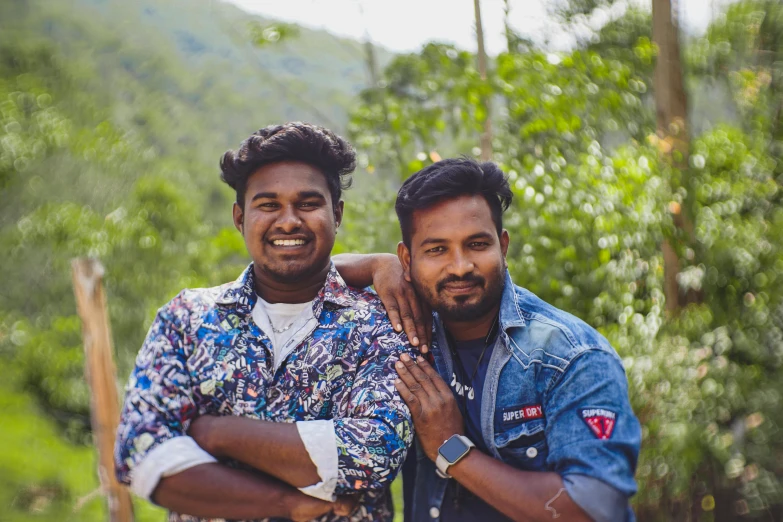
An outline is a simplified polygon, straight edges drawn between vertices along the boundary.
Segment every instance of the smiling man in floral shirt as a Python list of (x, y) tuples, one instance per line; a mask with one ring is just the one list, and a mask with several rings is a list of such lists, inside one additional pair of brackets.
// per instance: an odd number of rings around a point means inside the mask
[(211, 289), (184, 290), (160, 310), (141, 350), (129, 381), (115, 452), (117, 476), (137, 494), (169, 509), (171, 521), (222, 519), (254, 519), (335, 520), (352, 512), (355, 521), (392, 520), (389, 486), (405, 457), (412, 440), (410, 412), (394, 387), (394, 365), (408, 346), (405, 336), (394, 331), (380, 303), (372, 293), (348, 287), (331, 264), (330, 255), (343, 213), (341, 190), (349, 185), (356, 158), (349, 144), (326, 129), (306, 124), (296, 123), (262, 129), (243, 142), (238, 151), (228, 151), (221, 160), (222, 177), (237, 193), (232, 216), (254, 261), (235, 282)]

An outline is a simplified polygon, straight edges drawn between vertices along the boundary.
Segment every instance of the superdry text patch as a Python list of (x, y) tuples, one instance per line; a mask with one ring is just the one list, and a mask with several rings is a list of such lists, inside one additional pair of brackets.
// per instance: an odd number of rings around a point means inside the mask
[(523, 406), (515, 406), (503, 409), (503, 414), (502, 421), (504, 425), (512, 425), (517, 424), (531, 420), (543, 418), (543, 411), (541, 405), (527, 405)]

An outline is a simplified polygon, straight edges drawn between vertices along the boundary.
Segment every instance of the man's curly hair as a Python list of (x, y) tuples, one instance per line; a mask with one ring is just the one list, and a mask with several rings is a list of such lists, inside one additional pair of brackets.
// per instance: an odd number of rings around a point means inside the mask
[(261, 129), (242, 142), (237, 151), (229, 150), (223, 155), (220, 162), (221, 179), (236, 191), (237, 202), (244, 210), (244, 200), (248, 178), (262, 166), (285, 161), (295, 161), (309, 164), (319, 169), (325, 176), (334, 206), (339, 201), (343, 190), (349, 188), (352, 183), (352, 176), (356, 163), (354, 149), (348, 142), (328, 129), (319, 126), (301, 122), (291, 122), (281, 125), (274, 125)]

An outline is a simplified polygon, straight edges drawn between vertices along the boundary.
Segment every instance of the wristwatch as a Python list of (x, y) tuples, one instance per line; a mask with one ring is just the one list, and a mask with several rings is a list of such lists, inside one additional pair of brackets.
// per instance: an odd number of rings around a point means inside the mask
[(455, 434), (445, 441), (440, 447), (438, 451), (438, 455), (435, 462), (437, 475), (443, 478), (452, 478), (447, 472), (449, 467), (455, 464), (465, 457), (468, 453), (475, 445), (470, 439), (463, 435)]

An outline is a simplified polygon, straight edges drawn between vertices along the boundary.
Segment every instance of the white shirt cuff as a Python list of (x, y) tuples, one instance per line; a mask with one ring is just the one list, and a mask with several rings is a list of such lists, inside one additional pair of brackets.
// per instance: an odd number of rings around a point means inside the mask
[(215, 458), (204, 450), (190, 436), (179, 436), (165, 441), (151, 450), (132, 471), (130, 489), (136, 495), (145, 499), (149, 500), (160, 479), (166, 477), (174, 475), (197, 465), (218, 462)]
[(298, 489), (303, 493), (316, 498), (331, 502), (335, 500), (334, 495), (338, 477), (338, 451), (333, 421), (329, 420), (318, 420), (314, 421), (301, 421), (296, 423), (300, 437), (315, 467), (322, 482)]

